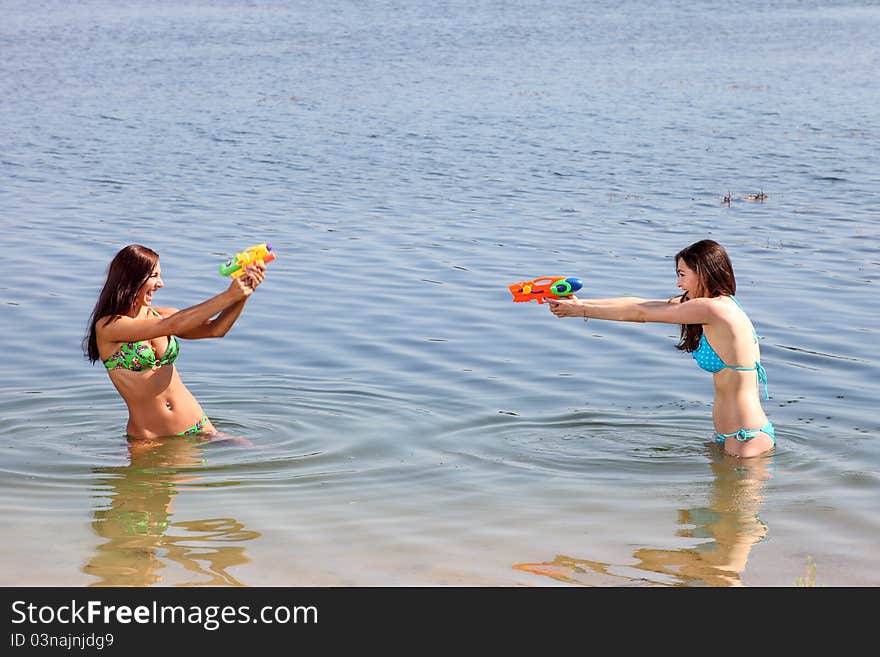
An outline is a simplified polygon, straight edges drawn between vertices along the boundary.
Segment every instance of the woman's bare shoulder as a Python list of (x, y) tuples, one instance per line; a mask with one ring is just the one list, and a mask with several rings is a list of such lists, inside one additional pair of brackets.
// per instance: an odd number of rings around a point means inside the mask
[(159, 317), (164, 319), (180, 311), (179, 309), (171, 307), (160, 307), (152, 306), (152, 310), (158, 313)]

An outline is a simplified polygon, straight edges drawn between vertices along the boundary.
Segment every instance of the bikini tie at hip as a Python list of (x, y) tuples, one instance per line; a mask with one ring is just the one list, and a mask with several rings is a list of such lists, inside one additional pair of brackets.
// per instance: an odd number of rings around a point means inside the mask
[(742, 429), (732, 434), (723, 434), (727, 437), (735, 437), (736, 440), (740, 442), (745, 442), (756, 437), (760, 430), (750, 430)]

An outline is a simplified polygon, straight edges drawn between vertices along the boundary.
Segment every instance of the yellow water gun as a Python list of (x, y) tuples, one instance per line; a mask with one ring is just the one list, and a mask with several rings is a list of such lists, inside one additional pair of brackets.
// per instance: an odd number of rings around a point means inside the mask
[(234, 278), (241, 276), (244, 272), (244, 268), (248, 265), (259, 263), (266, 264), (276, 259), (276, 255), (272, 251), (272, 247), (269, 243), (264, 243), (248, 247), (228, 260), (224, 263), (220, 265), (220, 274), (226, 276), (230, 276)]

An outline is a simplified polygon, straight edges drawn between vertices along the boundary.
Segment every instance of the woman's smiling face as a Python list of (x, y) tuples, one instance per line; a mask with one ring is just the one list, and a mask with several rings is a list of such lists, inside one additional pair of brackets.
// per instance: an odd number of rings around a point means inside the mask
[(693, 270), (681, 259), (678, 259), (676, 268), (677, 274), (677, 286), (687, 293), (687, 298), (691, 299), (699, 297), (703, 295), (702, 287), (697, 273)]
[(161, 276), (161, 268), (157, 260), (157, 262), (147, 280), (140, 289), (137, 296), (137, 303), (141, 306), (151, 306), (154, 292), (164, 286)]

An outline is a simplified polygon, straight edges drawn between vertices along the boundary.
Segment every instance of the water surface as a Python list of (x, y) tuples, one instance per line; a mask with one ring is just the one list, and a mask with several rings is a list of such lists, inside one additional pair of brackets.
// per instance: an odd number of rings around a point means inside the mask
[[(7, 523), (0, 546), (5, 585), (157, 585), (792, 586), (813, 558), (818, 585), (880, 585), (876, 349), (880, 120), (878, 87), (880, 8), (868, 3), (651, 2), (337, 2), (42, 2), (0, 4), (0, 246), (7, 259), (0, 291), (3, 360), (0, 364), (0, 508)], [(125, 408), (101, 369), (84, 361), (79, 345), (107, 265), (119, 247), (138, 241), (160, 252), (165, 283), (156, 304), (184, 308), (224, 289), (217, 265), (244, 246), (267, 240), (280, 255), (236, 326), (224, 340), (184, 341), (176, 366), (219, 430), (254, 443), (165, 441), (147, 448), (124, 441)], [(579, 276), (586, 296), (668, 297), (676, 292), (672, 254), (704, 236), (721, 241), (733, 257), (741, 300), (758, 330), (772, 397), (764, 405), (780, 436), (776, 454), (744, 462), (721, 457), (711, 443), (711, 379), (674, 347), (678, 327), (556, 320), (543, 305), (511, 303), (507, 284), (548, 275)]]

